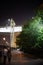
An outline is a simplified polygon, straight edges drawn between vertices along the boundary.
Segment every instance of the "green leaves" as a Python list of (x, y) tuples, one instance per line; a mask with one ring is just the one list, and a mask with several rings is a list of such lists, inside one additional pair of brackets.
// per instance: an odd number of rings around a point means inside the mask
[(33, 47), (38, 48), (42, 48), (43, 46), (43, 20), (42, 16), (38, 16), (41, 14), (39, 13), (43, 14), (41, 13), (43, 12), (38, 12), (39, 15), (37, 15), (32, 19), (28, 21), (26, 25), (23, 26), (23, 29), (21, 33), (18, 37), (19, 38), (17, 42), (18, 45), (19, 43), (19, 46), (23, 48), (25, 50), (29, 49), (29, 47), (31, 47), (35, 48)]

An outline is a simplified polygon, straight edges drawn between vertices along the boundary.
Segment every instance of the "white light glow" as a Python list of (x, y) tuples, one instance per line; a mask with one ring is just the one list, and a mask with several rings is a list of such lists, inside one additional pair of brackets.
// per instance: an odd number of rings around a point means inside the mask
[[(3, 27), (5, 28), (0, 28), (0, 32), (9, 32), (10, 33), (12, 28), (10, 27)], [(22, 31), (22, 27), (20, 26), (16, 27), (14, 27), (14, 32), (21, 32)]]
[(6, 40), (4, 36), (3, 40)]
[(10, 19), (7, 20), (10, 21)]

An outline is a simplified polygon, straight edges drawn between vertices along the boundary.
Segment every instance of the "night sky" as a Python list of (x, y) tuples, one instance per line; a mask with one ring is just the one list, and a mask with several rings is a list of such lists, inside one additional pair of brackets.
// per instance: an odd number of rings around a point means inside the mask
[(35, 10), (39, 5), (43, 3), (42, 0), (16, 0), (12, 1), (14, 0), (10, 1), (11, 0), (7, 1), (9, 0), (5, 0), (1, 2), (0, 0), (0, 26), (3, 26), (9, 23), (8, 22), (7, 20), (10, 18), (13, 18), (17, 26), (18, 25), (23, 25), (24, 24), (26, 20), (31, 19), (35, 14)]

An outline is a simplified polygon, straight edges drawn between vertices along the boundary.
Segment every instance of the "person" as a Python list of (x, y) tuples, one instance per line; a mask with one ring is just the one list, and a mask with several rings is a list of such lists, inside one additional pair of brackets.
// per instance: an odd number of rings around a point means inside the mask
[(7, 56), (8, 51), (7, 48), (4, 48), (3, 54), (4, 60), (3, 61), (4, 65), (6, 64)]
[(7, 52), (8, 56), (8, 63), (12, 62), (11, 61), (11, 55), (12, 57), (11, 53), (11, 49), (12, 48), (8, 47), (8, 54)]

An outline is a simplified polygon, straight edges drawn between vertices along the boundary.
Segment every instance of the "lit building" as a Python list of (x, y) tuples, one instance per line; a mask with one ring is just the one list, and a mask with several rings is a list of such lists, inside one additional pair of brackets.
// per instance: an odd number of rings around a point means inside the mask
[[(7, 27), (0, 27), (0, 44), (4, 44), (6, 41), (6, 43), (11, 45), (11, 47), (15, 47), (15, 45), (11, 44), (10, 43), (10, 39), (11, 27), (9, 26)], [(22, 26), (15, 26), (14, 29), (14, 42), (16, 45), (16, 36), (19, 35), (22, 30)], [(5, 40), (3, 40), (4, 38)], [(7, 39), (5, 39), (5, 38), (6, 38)]]

